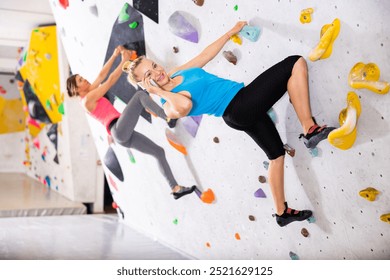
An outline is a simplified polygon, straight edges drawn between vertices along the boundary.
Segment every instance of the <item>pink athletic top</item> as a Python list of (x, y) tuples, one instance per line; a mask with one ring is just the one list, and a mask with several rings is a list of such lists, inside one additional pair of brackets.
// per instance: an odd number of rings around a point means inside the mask
[(109, 128), (110, 123), (114, 120), (119, 118), (121, 114), (116, 110), (109, 100), (103, 97), (97, 101), (97, 104), (95, 108), (92, 112), (89, 112), (89, 114), (103, 124), (106, 128), (109, 135), (111, 135)]

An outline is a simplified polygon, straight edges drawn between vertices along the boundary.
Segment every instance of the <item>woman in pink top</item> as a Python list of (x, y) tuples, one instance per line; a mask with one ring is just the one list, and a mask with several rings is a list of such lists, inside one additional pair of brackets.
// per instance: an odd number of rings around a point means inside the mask
[[(91, 84), (80, 75), (76, 74), (68, 78), (67, 83), (67, 90), (70, 97), (77, 96), (81, 97), (81, 103), (84, 108), (89, 114), (100, 122), (106, 127), (107, 131), (114, 139), (119, 144), (125, 147), (134, 149), (147, 154), (151, 155), (157, 159), (159, 168), (171, 187), (174, 198), (177, 199), (194, 191), (196, 186), (186, 187), (178, 185), (173, 175), (169, 165), (166, 159), (164, 149), (157, 145), (144, 135), (134, 130), (143, 108), (151, 112), (168, 121), (168, 119), (162, 108), (155, 103), (144, 91), (137, 91), (131, 99), (121, 114), (114, 107), (109, 100), (104, 97), (107, 92), (117, 81), (121, 76), (123, 64), (127, 61), (134, 55), (134, 51), (127, 50), (121, 46), (118, 46), (99, 74), (96, 80)], [(115, 60), (121, 54), (121, 62), (105, 81)]]

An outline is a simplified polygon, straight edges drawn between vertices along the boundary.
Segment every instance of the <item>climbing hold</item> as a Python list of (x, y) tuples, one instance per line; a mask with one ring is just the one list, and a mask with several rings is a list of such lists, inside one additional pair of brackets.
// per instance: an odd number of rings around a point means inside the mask
[(213, 139), (214, 143), (220, 143), (219, 138), (218, 137), (214, 137)]
[(123, 23), (129, 20), (130, 18), (129, 14), (128, 16), (127, 10), (129, 5), (130, 4), (126, 3), (125, 4), (122, 8), (118, 17), (118, 23)]
[(239, 234), (240, 233), (235, 233), (235, 237), (237, 240), (241, 240), (241, 238)]
[(123, 182), (124, 180), (124, 178), (122, 170), (117, 157), (114, 151), (110, 145), (104, 157), (104, 159), (103, 161), (106, 166), (119, 180)]
[(194, 119), (189, 116), (185, 117), (183, 122), (182, 123), (187, 132), (193, 137), (195, 138), (197, 131), (199, 127), (199, 125)]
[(0, 87), (0, 93), (2, 94), (6, 94), (6, 90), (1, 86)]
[(32, 117), (27, 117), (27, 122), (28, 124), (33, 126), (39, 129), (41, 129), (41, 127), (39, 123), (34, 119), (30, 118)]
[(91, 6), (89, 7), (89, 11), (95, 16), (98, 17), (98, 10), (96, 5)]
[(238, 9), (238, 5), (235, 5), (234, 8), (235, 11), (239, 10)]
[(271, 110), (270, 108), (267, 112), (268, 115), (274, 123), (275, 125), (278, 121), (278, 119), (275, 111), (271, 106)]
[(63, 115), (64, 115), (64, 107), (63, 103), (61, 103), (58, 108), (58, 112)]
[(169, 17), (168, 22), (170, 30), (173, 34), (183, 39), (187, 40), (191, 42), (198, 43), (198, 33), (197, 31), (191, 23), (178, 11), (176, 11)]
[(132, 163), (136, 163), (134, 156), (129, 148), (125, 149), (127, 150), (127, 153), (131, 162)]
[(27, 166), (25, 167), (30, 167), (31, 165), (31, 161), (23, 161), (23, 165)]
[(46, 107), (48, 110), (52, 110), (52, 108), (50, 100), (46, 100)]
[(60, 5), (65, 9), (69, 6), (69, 1), (67, 0), (59, 0)]
[(355, 141), (357, 136), (357, 124), (361, 111), (361, 107), (359, 98), (355, 92), (349, 92), (347, 96), (347, 107), (342, 110), (339, 115), (339, 122), (341, 127), (333, 130), (329, 133), (328, 137), (328, 141), (334, 146), (340, 149), (345, 150), (351, 148)]
[(198, 6), (202, 6), (204, 4), (204, 0), (191, 0)]
[(384, 214), (380, 216), (380, 219), (384, 222), (386, 222), (390, 224), (390, 213), (386, 213), (388, 214)]
[(258, 179), (260, 183), (265, 183), (266, 181), (266, 177), (264, 176), (259, 176)]
[(309, 153), (310, 153), (312, 157), (318, 157), (319, 153), (318, 149), (316, 146), (315, 148), (309, 149)]
[(137, 28), (139, 23), (135, 21), (131, 23), (130, 22), (129, 26), (132, 30), (133, 29)]
[(370, 187), (369, 187), (365, 189), (360, 191), (359, 194), (362, 197), (368, 200), (369, 201), (375, 201), (376, 197), (380, 192), (374, 188)]
[(259, 27), (253, 26), (245, 25), (239, 33), (239, 34), (253, 42), (256, 42), (258, 39), (260, 35), (261, 31)]
[(45, 179), (45, 181), (49, 188), (51, 187), (51, 180), (49, 176), (46, 176)]
[(303, 24), (312, 22), (311, 21), (311, 15), (313, 12), (314, 11), (313, 8), (306, 8), (308, 9), (304, 9), (301, 11), (300, 20), (300, 22)]
[(235, 34), (231, 36), (230, 39), (231, 40), (235, 43), (239, 45), (242, 45), (242, 41), (240, 37), (236, 34)]
[(118, 209), (119, 206), (118, 205), (115, 201), (113, 202), (112, 203), (112, 208), (114, 209)]
[(309, 233), (307, 229), (306, 228), (302, 228), (301, 230), (301, 234), (305, 237), (308, 237), (309, 235)]
[(40, 142), (38, 137), (37, 137), (33, 139), (33, 144), (39, 151), (40, 147)]
[(173, 52), (176, 53), (180, 52), (179, 51), (179, 48), (174, 46), (173, 48)]
[(202, 193), (200, 199), (201, 197), (201, 200), (205, 203), (210, 204), (214, 202), (215, 198), (215, 196), (212, 190), (210, 189), (208, 189)]
[(307, 220), (309, 223), (315, 223), (316, 220), (314, 216), (309, 217)]
[(117, 187), (116, 183), (110, 175), (109, 176), (109, 182), (113, 188), (117, 191), (119, 191)]
[(234, 55), (232, 51), (223, 51), (223, 56), (231, 63), (235, 65), (236, 65), (237, 61), (237, 57)]
[(167, 127), (165, 131), (165, 132), (167, 140), (168, 140), (169, 144), (177, 150), (185, 155), (187, 155), (187, 151), (186, 149), (173, 132), (171, 132)]
[(267, 171), (269, 167), (269, 162), (265, 161), (263, 162), (263, 166)]
[(52, 56), (51, 55), (50, 53), (45, 53), (45, 58), (48, 60), (50, 60)]
[(176, 217), (173, 221), (173, 224), (177, 225), (178, 223), (178, 219)]
[(206, 244), (206, 247), (211, 248), (211, 245), (208, 241)]
[(253, 215), (249, 215), (248, 217), (250, 221), (255, 221), (256, 220), (254, 216)]
[(266, 198), (266, 194), (264, 192), (260, 187), (254, 194), (255, 197), (262, 198)]
[(349, 84), (352, 88), (359, 89), (365, 88), (379, 94), (385, 94), (389, 92), (390, 87), (390, 83), (383, 81), (379, 81), (380, 75), (380, 70), (378, 66), (374, 63), (370, 63), (366, 64), (360, 62), (355, 64), (351, 70), (349, 74), (348, 80)]
[(295, 155), (295, 149), (294, 149), (287, 144), (286, 144), (283, 146), (289, 156), (290, 155), (292, 157), (296, 156)]
[(299, 259), (298, 255), (293, 252), (290, 251), (289, 253), (289, 257), (293, 260), (299, 260)]
[(309, 59), (312, 61), (316, 61), (316, 60), (328, 58), (331, 55), (332, 51), (333, 44), (337, 37), (339, 33), (340, 29), (340, 20), (336, 18), (332, 23), (333, 24), (327, 24), (322, 27), (320, 35), (320, 41), (318, 44), (312, 51), (309, 55)]

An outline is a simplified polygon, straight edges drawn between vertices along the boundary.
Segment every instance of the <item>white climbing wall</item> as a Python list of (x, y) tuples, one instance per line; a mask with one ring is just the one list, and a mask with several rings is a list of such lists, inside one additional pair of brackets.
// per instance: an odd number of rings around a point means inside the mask
[[(169, 194), (169, 188), (158, 170), (154, 159), (134, 151), (136, 163), (131, 163), (125, 149), (119, 146), (114, 146), (126, 180), (120, 183), (104, 166), (105, 173), (112, 178), (110, 185), (114, 198), (124, 215), (123, 222), (194, 258), (205, 259), (289, 259), (289, 252), (294, 252), (301, 259), (390, 259), (390, 242), (389, 225), (378, 218), (383, 214), (390, 213), (390, 161), (389, 95), (379, 95), (365, 89), (355, 90), (362, 104), (362, 113), (358, 123), (358, 137), (352, 148), (346, 151), (339, 150), (324, 141), (319, 146), (319, 156), (313, 157), (298, 138), (301, 128), (293, 109), (286, 96), (274, 108), (277, 118), (277, 126), (283, 140), (296, 150), (295, 157), (286, 156), (285, 166), (286, 196), (291, 207), (313, 209), (316, 222), (297, 222), (280, 229), (272, 216), (274, 208), (268, 183), (259, 183), (258, 176), (268, 176), (263, 164), (268, 159), (248, 136), (241, 132), (230, 129), (221, 119), (204, 115), (195, 139), (184, 130), (181, 119), (173, 131), (186, 147), (189, 155), (184, 156), (170, 146), (165, 137), (166, 123), (153, 117), (153, 125), (141, 118), (136, 129), (163, 147), (174, 174), (181, 185), (197, 184), (204, 190), (212, 188), (217, 200), (211, 205), (202, 203), (195, 194), (176, 201)], [(248, 83), (264, 70), (291, 54), (300, 54), (306, 57), (319, 41), (321, 27), (339, 17), (341, 28), (330, 58), (314, 62), (308, 61), (312, 111), (318, 122), (338, 126), (338, 114), (346, 105), (346, 94), (352, 90), (347, 82), (350, 69), (358, 62), (374, 62), (381, 68), (381, 80), (390, 81), (389, 21), (390, 3), (386, 1), (352, 0), (338, 1), (305, 1), (205, 0), (204, 7), (198, 7), (190, 0), (159, 0), (159, 25), (144, 16), (147, 55), (168, 69), (187, 61), (242, 19), (262, 28), (261, 38), (255, 43), (244, 39), (241, 46), (228, 41), (223, 50), (232, 50), (238, 58), (237, 65), (231, 64), (220, 54), (204, 68), (220, 76)], [(106, 1), (100, 0), (72, 1), (66, 11), (54, 0), (50, 1), (72, 71), (92, 80), (103, 64), (111, 29), (125, 1)], [(177, 10), (183, 11), (199, 31), (199, 43), (195, 44), (174, 36), (169, 30), (168, 17)], [(99, 155), (103, 157), (108, 147), (104, 128), (88, 116), (88, 120)], [(373, 203), (359, 197), (359, 191), (368, 187), (375, 187), (381, 193)], [(299, 20), (301, 9), (314, 8), (311, 24), (301, 24)], [(261, 187), (267, 198), (256, 198), (253, 193)], [(306, 228), (310, 234), (307, 238), (301, 235), (301, 228)], [(98, 9), (98, 17), (91, 13), (91, 6)], [(178, 54), (172, 51), (173, 46), (180, 48)], [(250, 221), (249, 215), (255, 216), (255, 221)], [(218, 136), (219, 144), (212, 141)]]

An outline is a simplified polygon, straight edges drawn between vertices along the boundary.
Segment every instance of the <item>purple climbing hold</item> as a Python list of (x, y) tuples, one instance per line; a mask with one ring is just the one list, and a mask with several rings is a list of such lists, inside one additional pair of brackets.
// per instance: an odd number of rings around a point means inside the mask
[(262, 198), (266, 198), (266, 194), (264, 192), (260, 187), (254, 194), (255, 197)]
[(202, 193), (198, 188), (197, 186), (195, 189), (196, 190), (194, 190), (198, 197), (201, 198)]
[(170, 29), (171, 32), (177, 36), (191, 42), (198, 43), (198, 33), (196, 29), (194, 27), (183, 15), (183, 14), (178, 11), (176, 11), (169, 17), (168, 22)]
[(199, 126), (202, 119), (202, 115), (198, 116), (190, 116)]
[(199, 125), (194, 119), (190, 117), (186, 117), (182, 123), (185, 128), (190, 135), (195, 138)]

